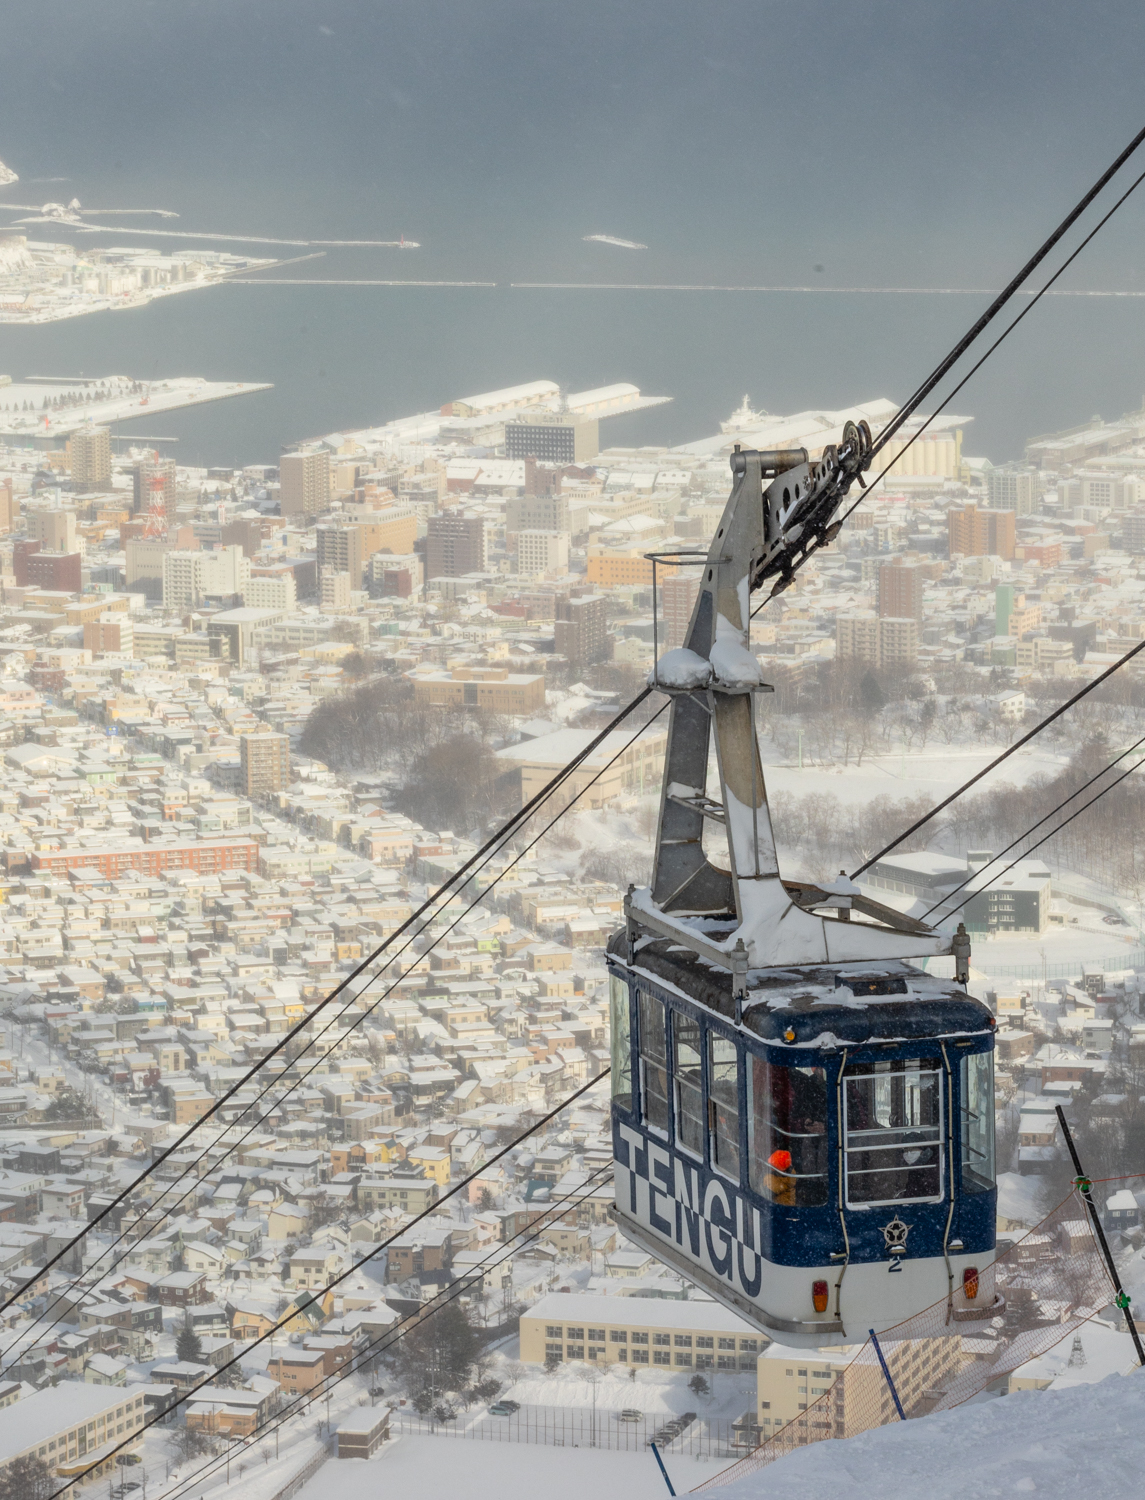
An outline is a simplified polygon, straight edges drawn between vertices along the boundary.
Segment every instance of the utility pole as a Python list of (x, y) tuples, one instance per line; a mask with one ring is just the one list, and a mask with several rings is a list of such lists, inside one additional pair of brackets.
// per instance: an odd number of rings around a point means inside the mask
[(1145, 1366), (1145, 1352), (1130, 1308), (1131, 1304), (1129, 1295), (1125, 1292), (1092, 1196), (1092, 1184), (1083, 1172), (1078, 1154), (1062, 1106), (1058, 1104), (1055, 1111), (1077, 1175), (1074, 1184), (1086, 1205), (1094, 1232), (1115, 1290), (1115, 1304), (1123, 1313), (1141, 1366)]

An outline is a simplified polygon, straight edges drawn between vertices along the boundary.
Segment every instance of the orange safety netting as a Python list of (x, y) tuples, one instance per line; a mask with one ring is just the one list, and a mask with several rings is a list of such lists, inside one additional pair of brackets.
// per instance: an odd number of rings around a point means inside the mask
[[(877, 1337), (907, 1419), (955, 1407), (1053, 1347), (1111, 1302), (1115, 1292), (1080, 1194), (1074, 1191), (1032, 1230), (982, 1271), (976, 1299), (968, 1299), (963, 1288)], [(844, 1438), (899, 1419), (873, 1343), (868, 1338), (852, 1357), (845, 1347), (780, 1352), (770, 1385), (781, 1395), (798, 1390), (777, 1377), (795, 1373), (777, 1366), (803, 1360), (799, 1374), (831, 1378), (830, 1386), (744, 1458), (695, 1489), (719, 1488), (755, 1471), (799, 1447), (832, 1438)], [(831, 1369), (812, 1370), (816, 1357)], [(763, 1432), (768, 1418), (757, 1411)]]

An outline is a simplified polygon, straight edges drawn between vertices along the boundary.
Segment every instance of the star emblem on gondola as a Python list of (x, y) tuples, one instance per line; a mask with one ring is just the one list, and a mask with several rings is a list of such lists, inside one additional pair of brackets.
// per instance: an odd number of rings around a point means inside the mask
[(891, 1254), (902, 1254), (906, 1253), (907, 1238), (911, 1227), (900, 1219), (897, 1214), (888, 1224), (882, 1227), (882, 1231), (887, 1251)]

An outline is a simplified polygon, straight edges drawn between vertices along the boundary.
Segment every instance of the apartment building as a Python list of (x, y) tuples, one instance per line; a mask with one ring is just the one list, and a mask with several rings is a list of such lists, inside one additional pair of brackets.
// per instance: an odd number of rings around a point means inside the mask
[(280, 512), (283, 517), (298, 517), (313, 516), (324, 512), (329, 506), (331, 494), (331, 479), (329, 454), (325, 448), (282, 454), (279, 464), (279, 490)]
[(76, 486), (84, 491), (110, 487), (112, 474), (109, 428), (103, 427), (91, 427), (76, 432), (67, 441), (65, 447), (65, 462)]
[(252, 733), (242, 735), (239, 742), (241, 775), (245, 794), (248, 798), (260, 797), (284, 789), (290, 782), (289, 736), (272, 733)]
[(756, 1329), (719, 1304), (706, 1300), (673, 1301), (658, 1299), (559, 1293), (542, 1297), (520, 1319), (520, 1357), (525, 1363), (542, 1364), (550, 1360), (667, 1367), (675, 1370), (754, 1370), (760, 1349), (769, 1342)]
[[(872, 1350), (863, 1355), (863, 1363), (853, 1363), (862, 1346), (846, 1345), (815, 1349), (797, 1349), (773, 1343), (757, 1357), (757, 1418), (761, 1440), (806, 1414), (805, 1428), (791, 1434), (799, 1445), (827, 1437), (842, 1438), (870, 1428), (874, 1412), (884, 1421), (893, 1420), (894, 1410), (885, 1378)], [(905, 1410), (911, 1415), (928, 1390), (940, 1389), (944, 1381), (956, 1374), (962, 1365), (961, 1338), (959, 1332), (948, 1336), (911, 1340), (884, 1340), (883, 1351)]]
[(1011, 561), (1015, 555), (1015, 511), (980, 509), (972, 503), (962, 507), (951, 507), (947, 514), (949, 552), (951, 556), (993, 555)]

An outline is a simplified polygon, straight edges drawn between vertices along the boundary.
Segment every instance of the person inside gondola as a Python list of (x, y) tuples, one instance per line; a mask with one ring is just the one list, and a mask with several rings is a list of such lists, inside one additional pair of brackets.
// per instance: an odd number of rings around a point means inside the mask
[(794, 1206), (796, 1202), (797, 1180), (792, 1171), (792, 1157), (789, 1151), (779, 1149), (771, 1153), (767, 1160), (767, 1172), (765, 1176), (765, 1188), (772, 1201), (783, 1205)]

